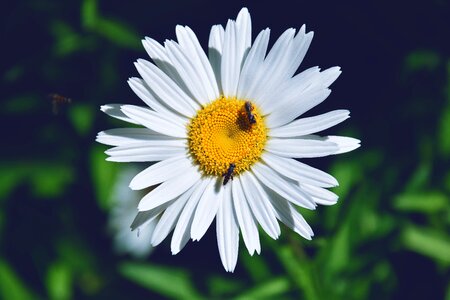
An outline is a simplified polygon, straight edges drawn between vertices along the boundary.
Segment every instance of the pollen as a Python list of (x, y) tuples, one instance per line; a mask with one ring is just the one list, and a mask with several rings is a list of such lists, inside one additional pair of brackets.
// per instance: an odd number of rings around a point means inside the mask
[(231, 163), (235, 163), (234, 175), (237, 175), (245, 171), (250, 169), (251, 165), (258, 161), (260, 158), (267, 140), (267, 130), (264, 120), (256, 106), (252, 104), (252, 113), (256, 122), (251, 123), (247, 112), (245, 106), (246, 101), (234, 98), (221, 97), (213, 102), (202, 108), (192, 120), (188, 126), (188, 141), (189, 151), (194, 160), (199, 166), (205, 175), (221, 176), (226, 173)]

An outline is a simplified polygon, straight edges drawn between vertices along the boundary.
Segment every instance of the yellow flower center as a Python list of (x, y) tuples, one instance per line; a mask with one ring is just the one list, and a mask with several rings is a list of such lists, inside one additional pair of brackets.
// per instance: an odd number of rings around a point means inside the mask
[[(237, 175), (242, 172), (249, 169), (251, 165), (258, 161), (261, 156), (263, 149), (267, 139), (267, 131), (264, 120), (256, 106), (252, 103), (250, 111), (248, 103), (246, 108), (246, 101), (233, 98), (221, 97), (198, 111), (197, 115), (193, 118), (188, 126), (188, 138), (189, 152), (205, 174), (210, 175), (221, 176), (226, 173), (232, 163), (235, 164), (234, 175)], [(249, 112), (255, 117), (252, 121)]]

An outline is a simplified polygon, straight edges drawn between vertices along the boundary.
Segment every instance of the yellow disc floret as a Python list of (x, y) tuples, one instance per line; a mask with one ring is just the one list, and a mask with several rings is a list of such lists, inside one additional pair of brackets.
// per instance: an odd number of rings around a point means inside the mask
[(255, 118), (251, 121), (249, 115), (249, 109), (246, 110), (246, 101), (233, 98), (221, 97), (198, 111), (197, 115), (193, 118), (188, 126), (188, 138), (189, 152), (200, 167), (204, 174), (209, 175), (221, 176), (226, 173), (231, 163), (235, 164), (234, 174), (237, 175), (242, 172), (249, 169), (251, 165), (258, 161), (260, 158), (267, 139), (267, 131), (264, 120), (256, 106), (251, 103), (251, 115)]

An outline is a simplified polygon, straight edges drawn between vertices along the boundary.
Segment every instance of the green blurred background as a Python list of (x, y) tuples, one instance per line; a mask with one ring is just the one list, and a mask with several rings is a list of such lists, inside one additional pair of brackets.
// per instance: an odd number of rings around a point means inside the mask
[[(27, 0), (11, 2), (1, 10), (1, 118), (3, 134), (0, 161), (0, 298), (5, 299), (147, 299), (151, 298), (278, 299), (450, 299), (449, 273), (450, 257), (449, 225), (450, 165), (450, 4), (444, 0), (396, 2), (390, 1), (311, 2), (302, 1), (214, 2), (208, 1), (74, 1)], [(334, 157), (305, 160), (310, 164), (328, 171), (340, 181), (340, 187), (333, 189), (341, 198), (333, 207), (320, 207), (314, 212), (302, 211), (317, 235), (312, 241), (307, 241), (283, 227), (281, 237), (275, 242), (262, 233), (262, 254), (251, 258), (241, 242), (238, 265), (234, 274), (225, 273), (219, 259), (214, 228), (210, 229), (200, 243), (189, 243), (179, 255), (171, 256), (169, 238), (144, 259), (115, 251), (110, 212), (117, 205), (114, 195), (118, 179), (128, 166), (104, 161), (106, 147), (94, 142), (97, 131), (126, 125), (102, 114), (98, 106), (109, 103), (140, 104), (125, 82), (130, 76), (138, 76), (132, 61), (148, 57), (139, 41), (146, 35), (161, 41), (175, 38), (175, 24), (186, 24), (193, 28), (205, 48), (210, 26), (234, 18), (243, 5), (248, 6), (252, 16), (254, 34), (268, 26), (272, 29), (272, 41), (288, 27), (298, 28), (304, 23), (315, 32), (314, 41), (301, 68), (341, 66), (344, 72), (332, 87), (333, 92), (326, 102), (311, 111), (309, 115), (342, 108), (350, 109), (353, 118), (326, 132), (352, 136), (362, 140), (362, 147), (354, 152)], [(57, 115), (53, 114), (49, 93), (56, 93), (72, 98), (72, 104), (61, 106)], [(135, 201), (137, 192), (129, 192), (130, 201)]]

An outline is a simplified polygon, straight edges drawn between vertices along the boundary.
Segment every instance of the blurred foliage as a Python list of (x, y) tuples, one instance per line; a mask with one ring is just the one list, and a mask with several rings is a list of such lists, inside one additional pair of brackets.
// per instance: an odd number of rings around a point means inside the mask
[(27, 288), (11, 267), (4, 261), (0, 261), (0, 278), (3, 278), (0, 282), (0, 293), (3, 299), (31, 299), (35, 298), (31, 291)]
[[(139, 103), (126, 86), (126, 78), (135, 74), (131, 61), (146, 54), (139, 42), (145, 34), (162, 35), (187, 19), (203, 30), (197, 31), (200, 40), (206, 45), (208, 31), (213, 22), (224, 22), (240, 9), (224, 2), (219, 19), (216, 13), (199, 13), (200, 9), (212, 10), (205, 1), (153, 3), (138, 9), (120, 3), (92, 0), (70, 2), (30, 0), (15, 2), (4, 13), (2, 30), (5, 56), (1, 67), (2, 101), (1, 119), (7, 134), (3, 142), (0, 166), (0, 298), (5, 299), (146, 299), (151, 298), (198, 299), (450, 299), (449, 271), (450, 257), (450, 59), (444, 37), (449, 37), (450, 29), (442, 12), (449, 12), (449, 5), (439, 1), (430, 2), (426, 8), (409, 3), (412, 14), (404, 15), (403, 5), (366, 3), (368, 6), (336, 4), (326, 11), (311, 4), (302, 16), (275, 7), (270, 13), (255, 4), (254, 21), (271, 19), (279, 31), (297, 20), (313, 23), (315, 31), (324, 35), (308, 56), (314, 57), (313, 65), (329, 58), (343, 66), (346, 75), (335, 84), (333, 94), (321, 109), (334, 109), (338, 106), (350, 107), (352, 118), (332, 131), (362, 139), (362, 147), (353, 153), (310, 162), (328, 171), (339, 180), (340, 186), (334, 189), (341, 199), (337, 205), (302, 212), (317, 234), (313, 241), (305, 241), (283, 226), (281, 238), (275, 242), (261, 233), (262, 254), (250, 257), (241, 241), (238, 266), (234, 274), (225, 273), (220, 264), (213, 227), (200, 244), (190, 245), (174, 258), (170, 254), (169, 245), (166, 241), (144, 262), (114, 253), (106, 219), (111, 208), (111, 194), (121, 165), (105, 161), (105, 147), (94, 142), (96, 133), (107, 128), (122, 127), (123, 123), (104, 116), (98, 108), (105, 103)], [(58, 115), (53, 115), (49, 93), (60, 93), (74, 100), (70, 104), (64, 105)], [(418, 21), (414, 14), (427, 16), (430, 25)], [(342, 36), (341, 27), (353, 30), (347, 37)], [(285, 16), (287, 21), (270, 17), (271, 13)], [(444, 31), (433, 36), (436, 27)]]
[(200, 299), (200, 296), (193, 286), (189, 275), (187, 271), (181, 270), (171, 267), (156, 266), (143, 263), (128, 263), (124, 262), (119, 265), (119, 272), (124, 276), (137, 283), (142, 285), (148, 289), (153, 290), (168, 298), (179, 299)]

